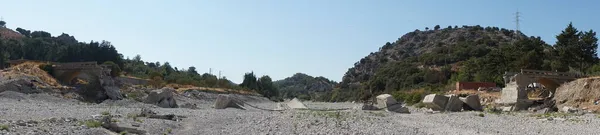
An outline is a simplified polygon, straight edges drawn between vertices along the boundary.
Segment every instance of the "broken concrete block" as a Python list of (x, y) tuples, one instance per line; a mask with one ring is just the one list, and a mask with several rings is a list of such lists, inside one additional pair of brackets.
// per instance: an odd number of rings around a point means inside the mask
[(220, 94), (218, 96), (214, 105), (214, 108), (217, 109), (233, 108), (244, 109), (242, 106), (243, 106), (243, 104), (238, 102), (228, 95)]
[(173, 94), (175, 91), (174, 89), (170, 88), (161, 88), (163, 89), (159, 89), (151, 91), (147, 98), (144, 101), (145, 103), (154, 104), (160, 107), (167, 108), (177, 108), (178, 106), (173, 96)]
[(292, 109), (309, 109), (305, 106), (307, 105), (305, 105), (296, 98), (295, 98), (291, 100), (287, 103), (287, 106), (291, 108)]
[(482, 105), (481, 107), (479, 96), (475, 94), (471, 95), (470, 95), (465, 98), (464, 103), (468, 105), (470, 109), (478, 111), (482, 111)]
[(461, 111), (463, 107), (464, 102), (460, 100), (458, 96), (454, 95), (446, 95), (447, 98), (448, 96), (448, 101), (446, 105), (444, 110), (447, 111), (453, 111), (451, 112)]
[(403, 113), (410, 113), (409, 109), (400, 104), (397, 104), (389, 106), (386, 108), (387, 113), (388, 112)]
[(381, 94), (376, 97), (377, 101), (376, 107), (382, 109), (392, 105), (398, 104), (398, 102), (391, 96), (393, 95), (387, 94)]
[(513, 110), (513, 107), (511, 106), (507, 107), (502, 107), (502, 111), (505, 112), (509, 112)]
[(426, 96), (425, 97), (422, 102), (426, 107), (431, 109), (435, 111), (445, 110), (445, 106), (448, 101), (448, 97), (440, 95), (434, 94), (430, 94)]

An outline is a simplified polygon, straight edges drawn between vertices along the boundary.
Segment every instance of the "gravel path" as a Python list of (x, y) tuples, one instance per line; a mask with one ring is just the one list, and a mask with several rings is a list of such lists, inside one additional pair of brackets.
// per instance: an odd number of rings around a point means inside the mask
[[(0, 96), (0, 134), (60, 134), (79, 135), (112, 134), (105, 129), (85, 126), (87, 120), (94, 120), (92, 116), (107, 113), (118, 116), (114, 119), (119, 123), (147, 131), (150, 134), (165, 134), (190, 135), (205, 134), (209, 135), (230, 134), (384, 134), (505, 134), (542, 134), (546, 135), (559, 134), (596, 134), (600, 132), (600, 118), (593, 114), (588, 114), (581, 116), (567, 116), (563, 118), (555, 118), (551, 120), (533, 117), (528, 113), (495, 114), (483, 113), (483, 117), (477, 112), (439, 113), (431, 114), (418, 109), (411, 108), (411, 114), (398, 114), (381, 111), (364, 111), (355, 109), (339, 111), (318, 111), (304, 110), (266, 111), (250, 108), (246, 110), (236, 109), (227, 109), (217, 110), (210, 107), (212, 103), (210, 97), (215, 94), (201, 93), (205, 98), (198, 98), (178, 99), (178, 102), (196, 103), (199, 109), (177, 108), (158, 108), (153, 105), (145, 104), (129, 100), (115, 101), (109, 101), (99, 104), (90, 104), (72, 100), (66, 100), (43, 94), (34, 94), (26, 95), (14, 92), (2, 92)], [(131, 114), (138, 114), (143, 107), (150, 108), (160, 114), (173, 114), (187, 116), (180, 121), (132, 117)], [(360, 104), (348, 103), (331, 103), (305, 102), (309, 108), (353, 108), (360, 107)], [(245, 99), (248, 103), (265, 108), (275, 109), (275, 103), (256, 97), (240, 97)]]

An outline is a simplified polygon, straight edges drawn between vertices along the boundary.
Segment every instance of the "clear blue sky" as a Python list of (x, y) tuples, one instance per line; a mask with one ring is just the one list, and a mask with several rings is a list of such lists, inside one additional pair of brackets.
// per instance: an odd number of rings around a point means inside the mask
[(219, 70), (223, 71), (223, 75), (235, 82), (240, 83), (245, 72), (253, 71), (259, 75), (269, 75), (275, 80), (282, 79), (300, 71), (314, 76), (321, 76), (340, 81), (344, 73), (359, 60), (388, 42), (392, 42), (404, 34), (417, 29), (431, 28), (439, 23), (442, 27), (468, 25), (495, 26), (511, 29), (515, 29), (514, 14), (517, 10), (522, 12), (521, 31), (530, 36), (540, 36), (550, 44), (554, 44), (556, 36), (571, 20), (579, 30), (600, 30), (600, 1), (595, 0), (579, 1), (553, 0), (498, 0), (494, 1), (468, 0), (436, 0), (416, 0), (412, 1), (390, 0), (369, 1), (365, 0), (213, 0), (56, 0), (49, 1), (30, 0), (5, 0), (1, 2), (0, 14), (7, 23), (7, 27), (14, 29), (20, 27), (30, 30), (43, 30), (51, 33), (55, 36), (65, 32), (74, 36), (80, 41), (105, 40), (112, 42), (123, 55), (131, 58), (139, 53), (144, 61), (167, 61), (177, 67), (195, 66), (199, 72), (208, 72), (209, 68), (213, 68), (213, 74)]

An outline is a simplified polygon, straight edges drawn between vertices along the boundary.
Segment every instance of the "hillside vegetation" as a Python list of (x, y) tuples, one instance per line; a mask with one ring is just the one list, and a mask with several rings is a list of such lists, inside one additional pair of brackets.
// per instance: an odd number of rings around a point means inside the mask
[(6, 22), (0, 20), (0, 69), (8, 67), (8, 61), (20, 59), (60, 62), (76, 62), (95, 61), (99, 64), (108, 64), (113, 65), (112, 76), (131, 76), (150, 80), (151, 84), (156, 87), (161, 87), (172, 83), (184, 85), (191, 85), (200, 87), (221, 88), (239, 90), (252, 90), (262, 94), (268, 97), (277, 97), (278, 92), (264, 92), (267, 91), (276, 91), (274, 87), (270, 86), (273, 83), (267, 75), (257, 79), (252, 72), (245, 75), (244, 83), (240, 85), (235, 84), (224, 77), (219, 78), (214, 75), (206, 73), (198, 73), (193, 66), (186, 69), (182, 69), (171, 66), (169, 62), (144, 62), (138, 54), (132, 59), (125, 59), (109, 41), (100, 41), (80, 42), (73, 36), (64, 33), (58, 36), (53, 36), (49, 33), (44, 31), (32, 31), (17, 27), (16, 32), (10, 29), (6, 28)]
[(557, 43), (552, 46), (543, 41), (538, 37), (529, 37), (519, 32), (495, 27), (465, 26), (460, 28), (449, 26), (441, 30), (438, 25), (432, 30), (421, 31), (417, 30), (406, 34), (394, 42), (388, 42), (377, 52), (372, 53), (359, 61), (346, 72), (340, 85), (343, 100), (363, 100), (380, 93), (391, 93), (401, 100), (411, 100), (415, 98), (420, 98), (427, 93), (443, 92), (447, 90), (451, 90), (454, 82), (462, 81), (494, 82), (503, 87), (502, 74), (507, 71), (517, 71), (521, 69), (529, 69), (584, 73), (591, 74), (598, 72), (597, 42), (596, 33), (591, 30), (583, 32), (577, 29), (570, 23), (557, 37)]
[(331, 92), (337, 84), (337, 82), (328, 79), (320, 76), (318, 77), (309, 76), (309, 75), (301, 73), (297, 73), (292, 76), (281, 80), (275, 81), (274, 84), (280, 91), (280, 95), (284, 98), (292, 98), (297, 97), (305, 100), (309, 100), (313, 99), (318, 100), (329, 100), (329, 96), (326, 94)]

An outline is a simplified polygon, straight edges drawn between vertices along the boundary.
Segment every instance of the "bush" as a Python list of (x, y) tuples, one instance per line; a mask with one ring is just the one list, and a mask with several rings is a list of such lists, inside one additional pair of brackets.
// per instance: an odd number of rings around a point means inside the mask
[(405, 102), (408, 105), (412, 105), (418, 103), (420, 103), (422, 99), (425, 95), (426, 93), (422, 90), (417, 90), (415, 91), (408, 91), (410, 92), (402, 91), (398, 91), (392, 94), (392, 95), (396, 100)]
[(110, 66), (111, 72), (112, 73), (110, 73), (112, 77), (116, 77), (120, 76), (121, 70), (121, 68), (115, 63), (111, 61), (107, 61), (103, 63), (103, 65), (107, 65)]

